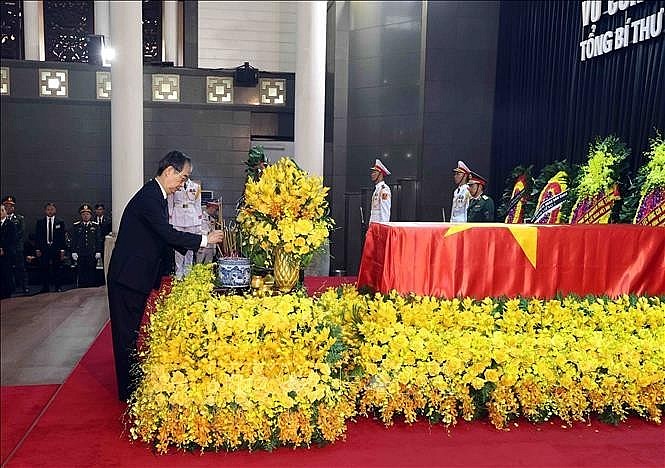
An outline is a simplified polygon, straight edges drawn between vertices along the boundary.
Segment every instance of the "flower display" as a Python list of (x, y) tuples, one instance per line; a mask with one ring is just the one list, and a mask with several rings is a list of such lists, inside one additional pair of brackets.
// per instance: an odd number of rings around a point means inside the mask
[(622, 207), (621, 218), (622, 222), (632, 222), (636, 224), (655, 226), (665, 226), (665, 138), (658, 132), (656, 138), (650, 140), (650, 148), (645, 153), (646, 164), (640, 168), (630, 187), (630, 193), (626, 198)]
[(531, 194), (527, 197), (525, 205), (525, 222), (536, 224), (561, 224), (570, 212), (569, 184), (572, 177), (573, 169), (565, 161), (556, 161), (544, 167), (537, 178), (533, 182)]
[(630, 411), (660, 423), (665, 399), (665, 303), (661, 298), (622, 296), (614, 300), (600, 297), (577, 298), (573, 296), (549, 301), (534, 299), (461, 299), (445, 300), (429, 297), (390, 295), (362, 296), (348, 286), (343, 292), (327, 291), (318, 301), (329, 317), (340, 325), (352, 355), (351, 362), (361, 380), (358, 408), (360, 414), (377, 413), (387, 426), (400, 413), (408, 423), (420, 417), (453, 426), (459, 418), (469, 420), (486, 415), (497, 428), (504, 428), (510, 420), (521, 415), (533, 421), (545, 421), (555, 415), (567, 422), (583, 420), (593, 413), (610, 422), (623, 421)]
[(339, 327), (323, 319), (312, 299), (298, 294), (272, 297), (212, 296), (213, 278), (211, 265), (196, 265), (184, 280), (175, 284), (170, 294), (160, 302), (151, 317), (149, 328), (149, 348), (143, 355), (141, 383), (131, 399), (128, 411), (131, 422), (130, 434), (132, 438), (154, 443), (159, 452), (165, 452), (169, 446), (206, 449), (271, 448), (281, 445), (297, 446), (334, 440), (345, 435), (345, 421), (355, 413), (355, 385), (340, 368), (346, 349), (341, 339)]
[(447, 299), (409, 295), (362, 294), (351, 285), (328, 290), (315, 300), (299, 293), (270, 297), (212, 295), (211, 267), (197, 264), (183, 282), (176, 282), (170, 294), (159, 301), (149, 323), (148, 348), (142, 352), (142, 380), (128, 407), (131, 438), (153, 443), (161, 453), (171, 446), (188, 449), (271, 449), (280, 445), (305, 446), (315, 442), (332, 442), (345, 436), (347, 420), (357, 414), (375, 414), (388, 426), (399, 416), (410, 424), (421, 418), (450, 427), (460, 419), (487, 418), (500, 429), (519, 416), (538, 423), (557, 416), (568, 423), (585, 420), (592, 414), (616, 424), (632, 413), (660, 424), (665, 403), (665, 298), (622, 295), (618, 298), (569, 296), (548, 300), (519, 298)]
[(291, 158), (283, 158), (266, 168), (258, 180), (248, 180), (245, 190), (245, 205), (240, 209), (238, 220), (244, 235), (244, 246), (251, 258), (254, 248), (259, 248), (268, 254), (259, 260), (259, 267), (272, 268), (272, 252), (277, 248), (281, 248), (287, 253), (296, 256), (303, 267), (309, 263), (315, 251), (320, 248), (329, 235), (333, 222), (328, 213), (328, 204), (325, 198), (330, 188), (323, 186), (322, 177), (311, 176), (299, 168)]
[(613, 212), (617, 206), (616, 202), (620, 199), (619, 181), (621, 174), (624, 170), (630, 150), (615, 136), (609, 136), (604, 139), (597, 138), (590, 146), (587, 164), (581, 167), (580, 173), (575, 182), (574, 194), (573, 198), (575, 201), (570, 218), (570, 224), (583, 223), (606, 223), (610, 222)]
[(531, 173), (533, 169), (533, 164), (527, 167), (523, 166), (517, 166), (511, 173), (505, 181), (506, 187), (502, 196), (501, 202), (497, 211), (499, 219), (504, 219), (504, 223), (515, 224), (519, 224), (524, 222), (526, 208), (534, 181)]

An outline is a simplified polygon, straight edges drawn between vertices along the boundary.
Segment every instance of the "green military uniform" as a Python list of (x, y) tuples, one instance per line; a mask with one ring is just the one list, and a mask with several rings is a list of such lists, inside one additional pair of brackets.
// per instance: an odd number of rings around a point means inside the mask
[[(86, 222), (82, 221), (78, 221), (73, 224), (72, 241), (72, 258), (76, 253), (76, 259), (78, 270), (78, 287), (85, 287), (98, 286), (96, 268), (97, 260), (101, 258), (101, 254), (103, 247), (100, 227), (96, 222), (90, 221)], [(82, 205), (80, 212), (89, 210), (89, 205)]]
[(479, 197), (470, 199), (467, 214), (467, 222), (493, 222), (495, 209), (493, 200), (488, 195), (483, 194)]

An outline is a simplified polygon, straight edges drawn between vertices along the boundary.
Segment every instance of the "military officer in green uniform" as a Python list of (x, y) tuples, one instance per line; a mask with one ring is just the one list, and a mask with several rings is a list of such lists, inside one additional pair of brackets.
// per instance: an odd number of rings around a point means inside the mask
[(484, 189), (487, 184), (487, 180), (476, 174), (472, 174), (468, 182), (468, 187), (471, 197), (467, 211), (467, 222), (493, 222), (495, 213), (494, 203), (491, 197), (484, 194)]
[(25, 294), (29, 293), (27, 276), (25, 266), (24, 248), (25, 222), (24, 216), (15, 213), (15, 205), (16, 201), (14, 196), (8, 195), (3, 198), (2, 203), (5, 207), (8, 219), (14, 223), (16, 234), (16, 244), (15, 255), (11, 262), (14, 278), (14, 283), (17, 289)]
[(101, 229), (96, 222), (91, 221), (92, 215), (92, 210), (91, 206), (87, 204), (83, 204), (79, 210), (81, 216), (81, 220), (74, 223), (72, 237), (72, 259), (77, 262), (78, 278), (78, 287), (89, 287), (97, 285), (96, 270), (97, 260), (101, 259), (102, 251)]

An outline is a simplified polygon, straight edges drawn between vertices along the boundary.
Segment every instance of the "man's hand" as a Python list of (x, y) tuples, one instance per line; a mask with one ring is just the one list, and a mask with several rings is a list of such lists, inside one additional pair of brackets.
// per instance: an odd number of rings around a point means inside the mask
[(78, 259), (78, 254), (74, 252), (74, 253), (71, 254), (72, 259), (75, 261), (79, 260)]
[(95, 259), (99, 260), (100, 258), (101, 260), (101, 254), (102, 253), (99, 252), (95, 253)]
[(208, 244), (216, 244), (222, 242), (223, 238), (224, 238), (224, 234), (222, 230), (215, 230), (208, 234)]
[(42, 253), (41, 250), (37, 249), (36, 252), (36, 257), (41, 257)]

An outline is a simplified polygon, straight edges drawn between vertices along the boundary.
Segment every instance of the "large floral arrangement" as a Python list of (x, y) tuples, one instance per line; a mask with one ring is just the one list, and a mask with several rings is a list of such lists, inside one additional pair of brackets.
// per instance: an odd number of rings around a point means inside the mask
[(554, 162), (545, 166), (534, 181), (532, 191), (525, 204), (525, 222), (539, 224), (560, 224), (567, 216), (570, 211), (569, 181), (573, 178), (572, 169), (566, 160)]
[(353, 356), (352, 362), (361, 381), (358, 403), (360, 413), (376, 412), (388, 426), (399, 413), (410, 423), (419, 417), (453, 426), (459, 418), (468, 420), (487, 415), (497, 428), (505, 427), (509, 421), (521, 415), (533, 421), (544, 421), (555, 415), (568, 422), (583, 420), (593, 413), (610, 422), (622, 421), (630, 411), (660, 423), (665, 397), (665, 302), (660, 298), (622, 296), (614, 300), (600, 297), (578, 298), (573, 296), (546, 301), (535, 299), (464, 299), (442, 300), (430, 297), (390, 295), (363, 296), (350, 287), (340, 291), (328, 291), (319, 300), (328, 317), (339, 322)]
[(339, 327), (323, 319), (312, 299), (299, 295), (287, 295), (272, 297), (212, 296), (213, 277), (210, 265), (196, 265), (184, 281), (175, 283), (171, 293), (157, 306), (149, 325), (149, 349), (144, 352), (142, 367), (143, 379), (130, 401), (131, 437), (155, 444), (158, 451), (165, 452), (169, 446), (206, 449), (271, 448), (281, 445), (308, 445), (314, 442), (334, 441), (345, 434), (345, 420), (355, 413), (355, 386), (341, 369), (346, 353)]
[[(298, 167), (291, 158), (283, 158), (266, 168), (258, 180), (248, 180), (245, 190), (245, 202), (237, 217), (244, 235), (244, 245), (246, 252), (258, 266), (268, 268), (272, 267), (272, 253), (275, 249), (280, 248), (298, 258), (303, 268), (310, 262), (315, 251), (320, 248), (329, 235), (333, 222), (328, 213), (328, 204), (325, 198), (330, 188), (323, 186), (321, 177), (311, 176)], [(267, 254), (261, 257), (253, 255), (257, 247)]]
[(377, 414), (387, 426), (400, 414), (409, 424), (420, 418), (450, 426), (459, 421), (486, 417), (499, 429), (519, 416), (538, 422), (557, 416), (567, 422), (584, 420), (594, 413), (607, 422), (619, 423), (632, 413), (660, 424), (665, 403), (665, 299), (661, 297), (566, 297), (549, 300), (516, 298), (454, 299), (379, 294), (365, 295), (348, 286), (325, 292), (318, 300), (295, 293), (273, 297), (213, 296), (211, 266), (196, 265), (183, 282), (176, 282), (170, 294), (158, 302), (149, 324), (149, 347), (142, 352), (142, 380), (128, 407), (131, 438), (153, 443), (161, 453), (173, 446), (188, 449), (270, 449), (282, 445), (298, 446), (344, 438), (346, 420), (358, 414)]
[(533, 169), (533, 165), (526, 167), (521, 165), (516, 167), (506, 179), (505, 184), (505, 189), (502, 196), (501, 203), (497, 211), (499, 219), (503, 219), (505, 223), (514, 224), (519, 224), (524, 222), (526, 208), (534, 181), (531, 173)]
[(607, 223), (611, 221), (613, 212), (618, 212), (618, 206), (617, 201), (621, 199), (619, 185), (621, 176), (625, 169), (627, 157), (631, 151), (615, 136), (609, 136), (603, 139), (599, 138), (590, 144), (587, 164), (583, 165), (575, 182), (573, 197), (575, 201), (570, 218), (570, 223)]
[(629, 190), (629, 194), (626, 198), (622, 207), (621, 218), (622, 222), (632, 222), (638, 224), (657, 226), (665, 226), (665, 139), (658, 133), (656, 137), (650, 141), (650, 148), (645, 154), (647, 162), (639, 171)]

